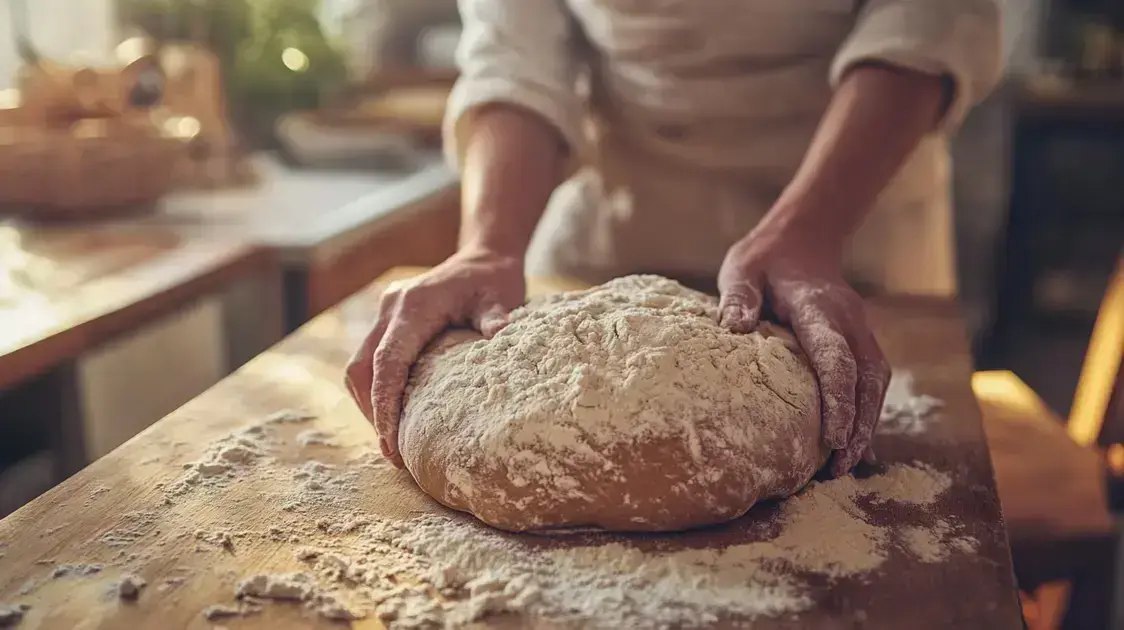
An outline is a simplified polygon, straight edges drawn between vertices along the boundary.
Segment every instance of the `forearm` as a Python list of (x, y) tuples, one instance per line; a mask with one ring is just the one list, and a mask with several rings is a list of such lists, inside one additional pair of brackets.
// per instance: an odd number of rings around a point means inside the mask
[(775, 205), (767, 221), (781, 227), (806, 227), (840, 244), (861, 222), (878, 197), (925, 135), (937, 125), (947, 97), (946, 82), (940, 77), (883, 66), (863, 65), (850, 70), (837, 89), (798, 171)]
[(553, 127), (534, 114), (513, 106), (493, 105), (475, 115), (465, 151), (462, 175), (462, 213), (460, 247), (479, 247), (514, 256), (524, 256), (534, 230), (552, 193), (562, 180), (565, 166), (565, 154), (560, 136)]

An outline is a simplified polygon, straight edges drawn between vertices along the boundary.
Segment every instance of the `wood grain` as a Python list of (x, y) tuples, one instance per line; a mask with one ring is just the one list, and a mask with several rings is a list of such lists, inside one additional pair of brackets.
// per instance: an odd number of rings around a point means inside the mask
[[(359, 491), (301, 515), (281, 509), (295, 489), (287, 475), (250, 475), (220, 490), (195, 490), (164, 503), (164, 490), (183, 474), (181, 466), (198, 458), (211, 443), (283, 409), (304, 409), (319, 416), (310, 426), (335, 434), (339, 448), (302, 449), (293, 444), (294, 428), (278, 429), (275, 457), (282, 468), (313, 458), (336, 466), (370, 454), (374, 432), (350, 402), (342, 383), (342, 368), (372, 319), (377, 291), (365, 291), (321, 316), (189, 404), (0, 523), (0, 602), (31, 604), (26, 628), (208, 628), (200, 612), (209, 604), (232, 601), (232, 586), (238, 578), (259, 571), (298, 570), (302, 565), (293, 557), (294, 543), (272, 541), (266, 534), (272, 525), (286, 529), (355, 512), (396, 520), (417, 513), (443, 513), (443, 509), (419, 493), (407, 475), (384, 466), (348, 466), (359, 478)], [(1005, 533), (979, 413), (969, 385), (970, 365), (963, 323), (952, 305), (906, 299), (874, 305), (869, 313), (893, 365), (913, 371), (919, 390), (946, 401), (942, 418), (920, 437), (879, 435), (875, 446), (883, 462), (923, 462), (952, 476), (953, 486), (937, 505), (942, 519), (956, 522), (979, 541), (978, 552), (944, 563), (924, 564), (899, 555), (865, 578), (816, 583), (814, 608), (797, 616), (758, 620), (753, 628), (1014, 629), (1022, 626)], [(257, 615), (222, 624), (234, 628), (339, 628), (293, 605), (275, 605)], [(151, 585), (136, 604), (124, 604), (105, 594), (111, 583), (125, 569), (141, 574)], [(663, 539), (664, 545), (715, 544), (734, 535), (761, 512), (756, 510), (731, 527)], [(104, 562), (107, 567), (95, 577), (48, 579), (54, 562)], [(190, 533), (220, 528), (245, 532), (229, 550), (195, 543)], [(534, 295), (573, 287), (573, 283), (535, 280), (529, 286)], [(105, 544), (106, 533), (134, 531), (132, 541), (123, 549)], [(165, 579), (183, 575), (183, 584), (165, 588)], [(380, 628), (376, 621), (353, 623), (354, 628)], [(901, 518), (889, 510), (878, 514), (883, 519)], [(513, 627), (510, 619), (492, 626)], [(36, 585), (20, 596), (23, 584)]]
[(40, 373), (154, 317), (162, 316), (244, 274), (268, 272), (272, 259), (265, 250), (241, 242), (215, 239), (202, 240), (180, 237), (164, 230), (114, 230), (85, 227), (76, 229), (36, 228), (16, 223), (0, 224), (0, 389)]

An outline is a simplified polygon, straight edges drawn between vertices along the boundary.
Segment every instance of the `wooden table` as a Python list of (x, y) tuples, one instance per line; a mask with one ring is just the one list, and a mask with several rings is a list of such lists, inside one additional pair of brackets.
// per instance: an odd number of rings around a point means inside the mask
[[(236, 579), (260, 571), (289, 571), (303, 568), (293, 551), (323, 534), (313, 523), (323, 518), (327, 524), (357, 514), (392, 520), (445, 511), (418, 492), (407, 474), (371, 463), (373, 431), (352, 406), (342, 384), (342, 367), (370, 324), (374, 291), (358, 296), (325, 313), (223, 382), (18, 512), (0, 522), (0, 602), (29, 604), (27, 628), (207, 628), (200, 611), (210, 604), (231, 602)], [(970, 364), (962, 322), (951, 304), (903, 298), (873, 305), (872, 320), (893, 365), (913, 371), (919, 390), (946, 401), (942, 418), (923, 436), (879, 435), (875, 445), (884, 463), (921, 461), (952, 476), (952, 486), (938, 505), (941, 518), (955, 521), (978, 540), (978, 551), (946, 563), (926, 564), (896, 557), (864, 578), (819, 583), (813, 595), (817, 605), (801, 615), (759, 619), (754, 628), (982, 628), (1004, 630), (1022, 628), (1008, 547), (978, 410), (970, 388)], [(268, 425), (280, 474), (253, 473), (220, 489), (199, 488), (164, 498), (183, 476), (182, 466), (201, 457), (215, 442), (289, 408), (318, 416), (307, 423)], [(301, 513), (284, 509), (295, 491), (290, 469), (312, 459), (332, 465), (353, 464), (339, 470), (353, 475), (357, 488)], [(270, 605), (259, 614), (230, 622), (238, 628), (338, 628), (291, 605)], [(105, 591), (126, 570), (141, 575), (150, 584), (136, 604), (122, 603)], [(95, 576), (49, 578), (57, 563), (96, 563), (106, 566)], [(311, 427), (332, 434), (338, 447), (298, 447), (294, 435)], [(533, 280), (531, 293), (550, 292), (559, 284)], [(234, 533), (229, 545), (210, 544), (221, 529)], [(354, 628), (380, 628), (370, 619), (353, 623)], [(727, 529), (692, 536), (722, 536)]]
[(263, 178), (260, 188), (175, 194), (164, 200), (158, 213), (111, 222), (65, 228), (39, 228), (16, 222), (0, 222), (0, 390), (44, 370), (63, 357), (69, 358), (123, 330), (136, 326), (144, 314), (187, 300), (251, 268), (260, 268), (270, 260), (280, 262), (286, 274), (288, 322), (290, 329), (362, 287), (390, 267), (403, 264), (436, 264), (455, 249), (458, 210), (456, 177), (438, 161), (426, 159), (416, 171), (406, 173), (300, 172), (260, 155), (254, 162)]
[[(56, 483), (209, 386), (281, 337), (279, 275), (267, 250), (238, 240), (192, 239), (164, 230), (86, 226), (81, 228), (37, 227), (14, 221), (0, 222), (0, 451), (0, 461), (10, 463), (39, 451), (52, 453)], [(180, 379), (155, 388), (137, 379), (138, 393), (118, 395), (124, 386), (111, 364), (134, 361), (140, 346), (142, 355), (177, 333), (212, 334), (218, 338), (195, 339), (193, 346), (207, 352), (178, 354)], [(148, 376), (160, 374), (158, 366), (148, 368)]]
[(158, 317), (240, 275), (267, 268), (270, 260), (265, 249), (236, 240), (188, 239), (167, 231), (123, 231), (85, 227), (69, 229), (39, 228), (13, 222), (0, 224), (0, 390), (40, 373), (154, 317)]
[[(358, 290), (397, 264), (436, 264), (455, 249), (459, 209), (457, 180), (436, 155), (422, 154), (410, 169), (380, 172), (294, 170), (263, 154), (254, 157), (261, 184), (247, 189), (175, 193), (164, 199), (155, 213), (78, 226), (41, 228), (15, 222), (0, 223), (0, 437), (0, 515), (52, 484), (41, 472), (30, 475), (10, 467), (36, 453), (53, 457), (57, 482), (194, 396), (322, 310)], [(157, 382), (162, 345), (181, 359), (176, 380)], [(128, 389), (133, 385), (144, 391), (134, 396)]]

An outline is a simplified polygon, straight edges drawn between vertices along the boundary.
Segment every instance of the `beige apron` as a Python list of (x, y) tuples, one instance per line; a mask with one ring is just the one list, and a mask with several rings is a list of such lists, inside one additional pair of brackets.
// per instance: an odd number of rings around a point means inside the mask
[[(832, 58), (854, 24), (854, 0), (748, 0), (733, 4), (727, 0), (568, 0), (569, 7), (589, 43), (591, 111), (589, 158), (579, 172), (554, 193), (527, 254), (529, 274), (567, 274), (595, 283), (627, 273), (651, 272), (689, 279), (714, 278), (728, 248), (760, 220), (795, 172), (832, 94), (827, 79)], [(852, 281), (881, 291), (944, 295), (955, 293), (947, 141), (940, 135), (925, 139), (851, 240), (847, 265)]]

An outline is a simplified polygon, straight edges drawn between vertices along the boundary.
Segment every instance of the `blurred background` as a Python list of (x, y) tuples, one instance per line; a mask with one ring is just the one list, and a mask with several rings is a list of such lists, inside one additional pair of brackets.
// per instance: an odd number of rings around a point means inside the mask
[[(460, 32), (453, 1), (183, 0), (5, 0), (0, 3), (0, 515), (6, 514), (195, 396), (295, 328), (397, 264), (435, 264), (454, 250), (458, 214), (456, 181), (439, 157), (439, 126), (454, 74), (452, 56)], [(155, 369), (170, 356), (176, 356), (175, 370)]]
[[(293, 329), (398, 264), (434, 264), (453, 251), (457, 227), (457, 183), (439, 157), (440, 119), (456, 72), (453, 62), (459, 27), (455, 0), (1, 0), (0, 5), (0, 517), (183, 404)], [(1005, 4), (1006, 75), (1000, 88), (972, 114), (954, 143), (956, 220), (961, 299), (977, 369), (1013, 371), (1038, 394), (1060, 425), (1071, 412), (1092, 332), (1124, 244), (1124, 6), (1116, 0), (1008, 0)], [(1109, 377), (1114, 413), (1121, 416), (1119, 367)]]

